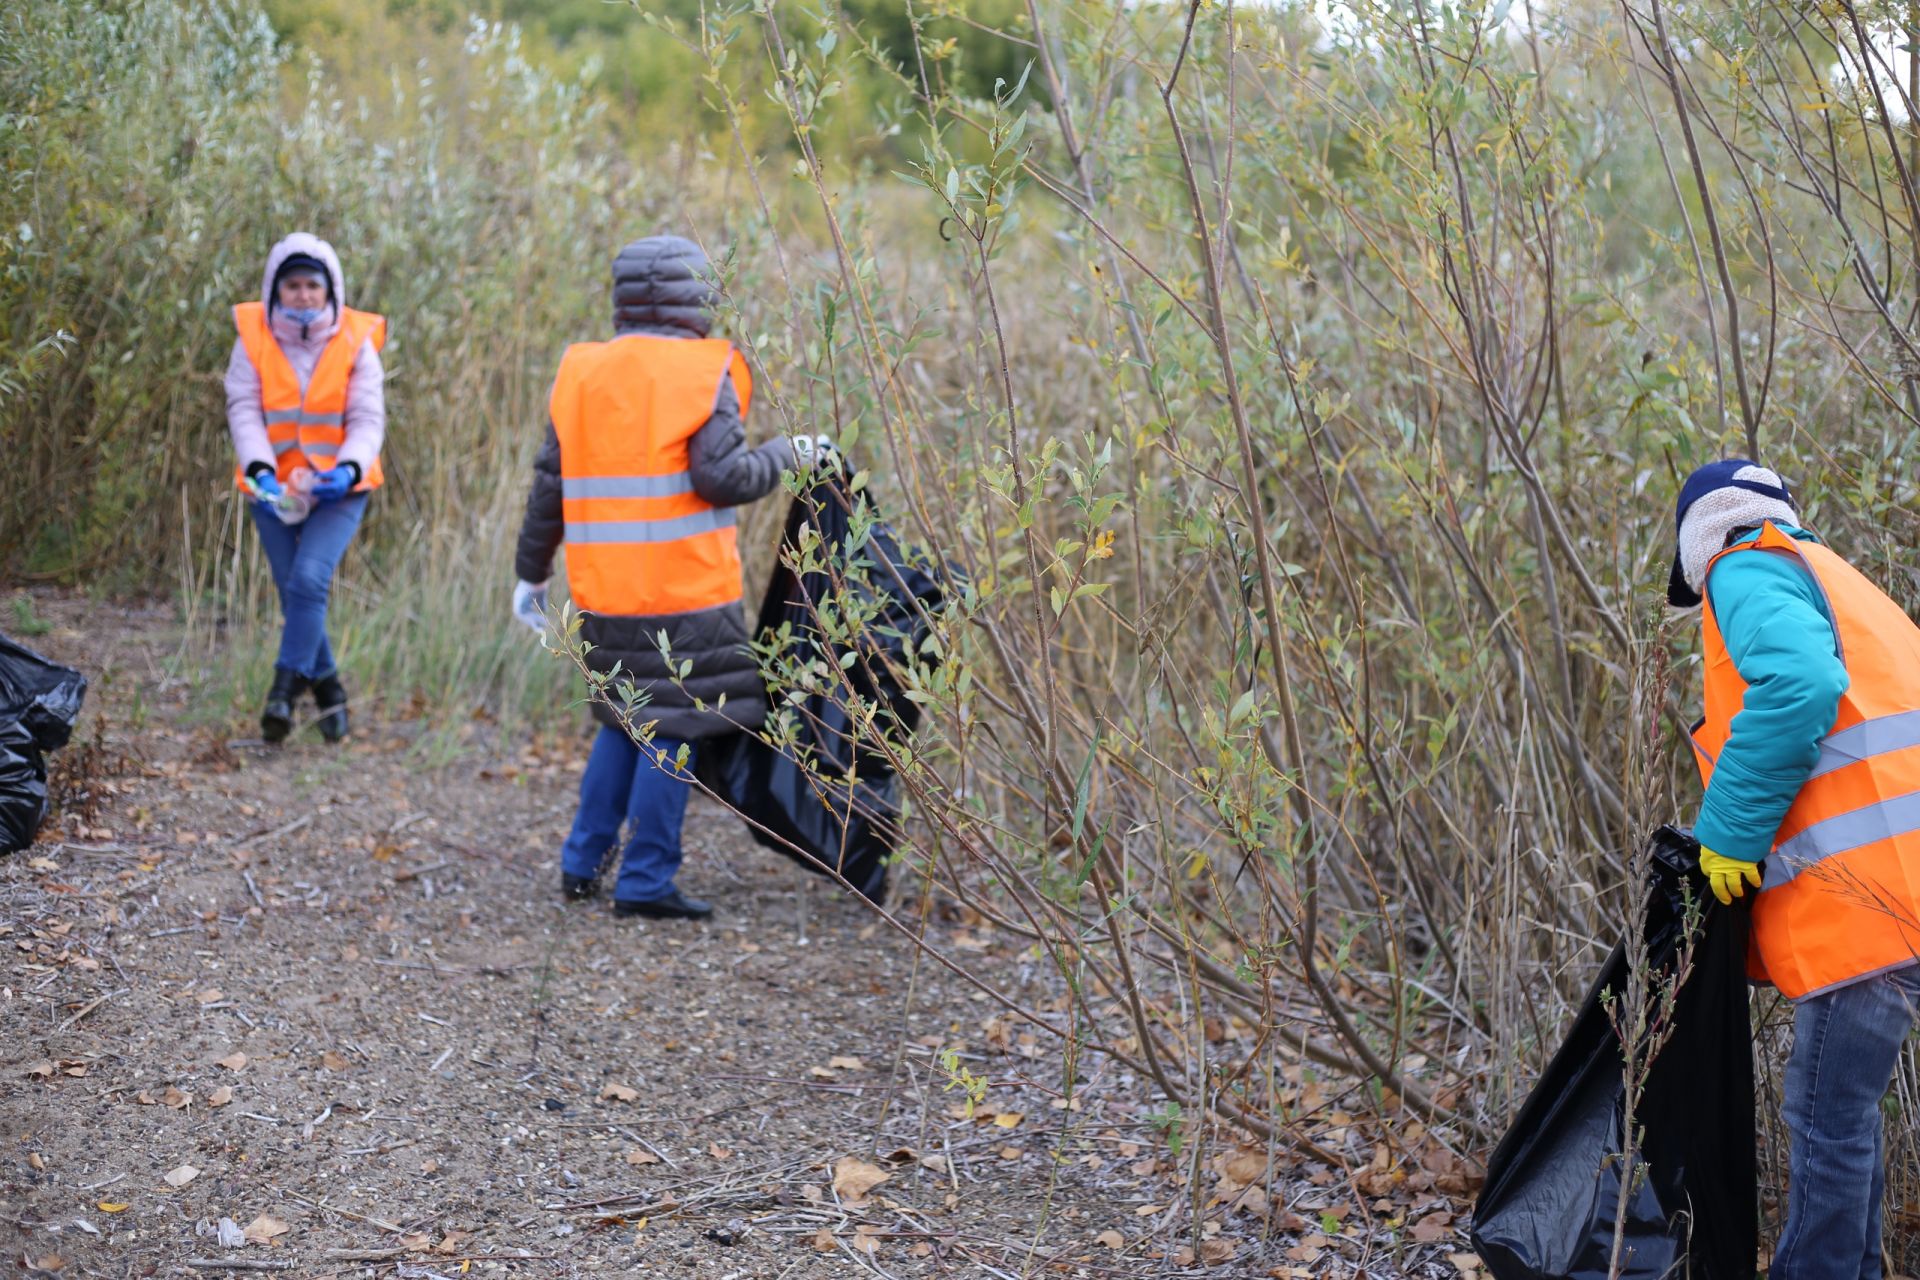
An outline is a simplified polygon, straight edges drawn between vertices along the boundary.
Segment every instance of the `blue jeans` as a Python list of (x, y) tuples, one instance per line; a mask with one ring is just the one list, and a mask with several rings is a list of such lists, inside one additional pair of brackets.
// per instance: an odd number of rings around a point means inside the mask
[(279, 594), (283, 623), (276, 666), (316, 681), (335, 674), (338, 669), (325, 631), (332, 576), (365, 511), (368, 494), (359, 492), (333, 502), (319, 503), (303, 523), (288, 526), (261, 503), (248, 503)]
[(596, 878), (625, 821), (629, 830), (613, 895), (617, 901), (652, 901), (671, 893), (682, 860), (681, 837), (690, 784), (686, 772), (674, 769), (681, 741), (656, 735), (648, 748), (636, 744), (620, 729), (603, 726), (596, 737), (582, 778), (579, 811), (561, 852), (564, 873), (588, 879)]
[(1903, 1042), (1913, 1027), (1920, 1002), (1920, 966), (1909, 966), (1802, 1000), (1795, 1007), (1794, 1043), (1784, 1082), (1784, 1109), (1791, 1136), (1787, 1223), (1769, 1270), (1770, 1280), (1878, 1280), (1881, 1276), (1881, 1214), (1885, 1177), (1881, 1102), (1889, 1086)]

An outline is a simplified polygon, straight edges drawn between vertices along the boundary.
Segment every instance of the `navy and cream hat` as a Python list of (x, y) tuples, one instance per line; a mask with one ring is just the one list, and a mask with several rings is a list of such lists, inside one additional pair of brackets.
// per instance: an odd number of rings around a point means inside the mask
[(1691, 608), (1701, 605), (1707, 566), (1735, 532), (1757, 527), (1769, 521), (1783, 525), (1796, 525), (1799, 515), (1792, 495), (1781, 476), (1744, 458), (1732, 458), (1709, 463), (1695, 470), (1682, 485), (1675, 510), (1677, 547), (1668, 588), (1668, 603), (1676, 608)]

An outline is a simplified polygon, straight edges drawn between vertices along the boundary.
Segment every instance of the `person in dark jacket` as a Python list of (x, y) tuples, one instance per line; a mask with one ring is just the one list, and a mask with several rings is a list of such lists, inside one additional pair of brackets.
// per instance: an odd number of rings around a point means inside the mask
[(630, 718), (651, 731), (645, 744), (630, 739), (613, 706), (597, 698), (592, 711), (601, 724), (582, 780), (579, 812), (562, 850), (562, 892), (573, 901), (590, 898), (624, 821), (629, 829), (613, 896), (618, 914), (703, 919), (712, 907), (681, 894), (675, 885), (692, 755), (705, 738), (758, 727), (768, 712), (764, 687), (749, 645), (731, 509), (771, 494), (785, 470), (810, 465), (819, 445), (813, 440), (780, 438), (749, 448), (743, 418), (752, 389), (744, 361), (726, 342), (709, 337), (712, 296), (706, 255), (680, 236), (652, 236), (626, 245), (613, 260), (613, 341), (569, 347), (555, 385), (517, 547), (514, 616), (544, 631), (546, 585), (556, 553), (566, 545), (569, 583), (591, 669), (631, 683), (641, 702)]

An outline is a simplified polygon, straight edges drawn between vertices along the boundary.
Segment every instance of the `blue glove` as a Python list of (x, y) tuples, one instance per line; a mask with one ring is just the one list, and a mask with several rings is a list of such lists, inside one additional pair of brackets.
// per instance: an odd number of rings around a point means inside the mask
[(542, 636), (546, 633), (547, 584), (543, 582), (537, 584), (519, 580), (514, 590), (511, 609), (514, 619)]
[(248, 485), (254, 500), (268, 507), (276, 506), (286, 492), (275, 475), (270, 471), (264, 471), (249, 477)]
[(358, 469), (349, 463), (320, 472), (316, 475), (311, 492), (312, 498), (324, 502), (335, 501), (346, 496), (358, 482)]

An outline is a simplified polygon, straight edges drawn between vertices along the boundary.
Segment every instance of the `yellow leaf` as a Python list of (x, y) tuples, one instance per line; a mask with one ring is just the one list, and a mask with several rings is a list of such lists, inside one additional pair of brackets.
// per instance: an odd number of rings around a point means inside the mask
[(1024, 1118), (1024, 1113), (1014, 1112), (1001, 1112), (995, 1115), (993, 1122), (995, 1126), (1007, 1129), (1017, 1126)]
[(109, 1202), (103, 1201), (97, 1203), (96, 1208), (102, 1213), (121, 1213), (131, 1206), (125, 1202)]

